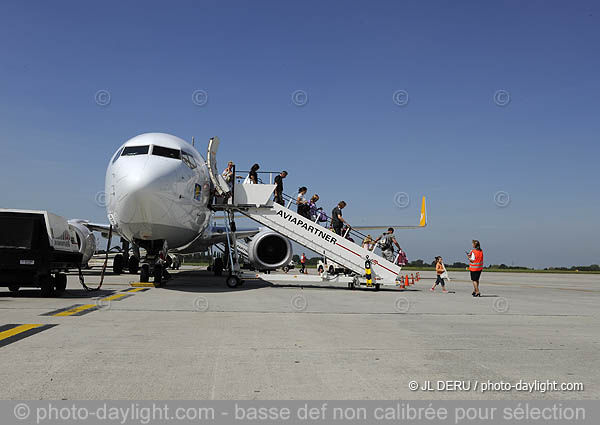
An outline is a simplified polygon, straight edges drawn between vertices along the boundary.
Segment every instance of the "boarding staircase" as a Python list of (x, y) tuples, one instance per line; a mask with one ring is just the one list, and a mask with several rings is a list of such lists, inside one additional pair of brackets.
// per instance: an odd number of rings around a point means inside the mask
[[(365, 275), (366, 261), (370, 259), (373, 281), (382, 284), (396, 284), (400, 278), (401, 267), (362, 247), (350, 240), (337, 234), (325, 227), (302, 216), (286, 207), (269, 200), (258, 205), (234, 204), (239, 212), (264, 226), (273, 230), (314, 252), (320, 253), (326, 258), (353, 272), (358, 276), (362, 277)], [(251, 197), (255, 191), (255, 187), (260, 185), (241, 185), (235, 189), (243, 192)], [(275, 185), (264, 185), (272, 187), (271, 192)]]
[[(233, 213), (238, 212), (262, 225), (275, 231), (310, 250), (321, 254), (326, 258), (353, 272), (355, 276), (354, 283), (360, 284), (362, 278), (369, 285), (399, 285), (401, 267), (362, 247), (345, 237), (336, 234), (329, 229), (304, 217), (288, 208), (273, 201), (272, 196), (276, 184), (242, 184), (235, 182), (230, 186), (218, 172), (216, 166), (216, 154), (219, 143), (218, 138), (212, 138), (209, 143), (207, 162), (209, 173), (217, 194), (222, 198), (226, 198), (225, 202), (212, 206), (216, 209), (224, 210), (233, 221)], [(367, 269), (370, 264), (371, 279), (368, 279)], [(231, 241), (235, 248), (235, 235), (231, 236)], [(233, 269), (234, 274), (240, 269)], [(230, 232), (235, 233), (234, 227)]]
[(248, 247), (247, 243), (241, 240), (238, 240), (236, 246), (237, 244), (238, 253), (241, 258), (245, 263), (249, 262), (249, 254)]

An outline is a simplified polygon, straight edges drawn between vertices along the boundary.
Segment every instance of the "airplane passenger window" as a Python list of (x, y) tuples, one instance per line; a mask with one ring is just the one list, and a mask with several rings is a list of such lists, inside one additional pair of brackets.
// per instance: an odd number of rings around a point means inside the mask
[(192, 155), (186, 152), (182, 151), (182, 160), (190, 169), (194, 169), (198, 166), (197, 165)]
[(145, 146), (129, 146), (124, 148), (122, 153), (121, 156), (128, 156), (143, 155), (148, 154), (149, 146), (147, 145), (143, 145)]
[(181, 159), (181, 152), (180, 150), (163, 147), (155, 145), (154, 144), (152, 151), (152, 155), (162, 156), (165, 157), (175, 159)]

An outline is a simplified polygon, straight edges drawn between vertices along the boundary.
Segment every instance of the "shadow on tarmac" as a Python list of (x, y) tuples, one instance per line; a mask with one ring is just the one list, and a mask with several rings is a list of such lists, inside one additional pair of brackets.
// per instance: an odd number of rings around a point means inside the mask
[[(351, 291), (345, 286), (334, 286), (323, 282), (323, 284), (300, 284), (274, 283), (259, 278), (245, 279), (243, 285), (233, 288), (227, 287), (225, 283), (226, 275), (220, 276), (214, 276), (212, 272), (201, 270), (182, 271), (171, 278), (163, 289), (194, 293), (212, 293), (235, 292), (268, 288), (286, 288), (309, 289), (324, 289), (346, 291)], [(416, 289), (410, 289), (400, 290), (393, 288), (382, 287), (377, 291), (364, 287), (353, 289), (354, 291), (391, 292), (397, 293), (404, 292), (419, 292), (422, 290)]]
[(51, 298), (74, 299), (90, 299), (108, 296), (113, 294), (117, 291), (110, 289), (101, 289), (97, 291), (87, 291), (84, 289), (67, 290), (62, 294), (49, 297), (42, 297), (41, 292), (39, 288), (22, 288), (17, 292), (15, 293), (7, 291), (0, 292), (0, 300), (10, 298)]

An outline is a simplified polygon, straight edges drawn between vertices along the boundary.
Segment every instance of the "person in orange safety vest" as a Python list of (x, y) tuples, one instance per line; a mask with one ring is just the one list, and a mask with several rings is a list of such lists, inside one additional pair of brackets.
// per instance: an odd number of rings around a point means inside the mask
[(477, 240), (473, 240), (472, 243), (473, 249), (469, 252), (467, 254), (469, 261), (469, 269), (474, 290), (472, 294), (474, 298), (475, 297), (480, 297), (479, 286), (479, 282), (481, 273), (483, 269), (483, 252), (481, 249), (480, 242)]

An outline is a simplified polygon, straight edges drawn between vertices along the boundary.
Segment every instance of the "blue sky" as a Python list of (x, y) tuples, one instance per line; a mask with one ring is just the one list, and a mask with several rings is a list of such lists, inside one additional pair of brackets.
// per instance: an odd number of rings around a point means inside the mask
[[(0, 187), (3, 207), (46, 209), (65, 216), (106, 222), (105, 211), (94, 203), (96, 193), (103, 190), (105, 167), (119, 144), (142, 132), (161, 131), (196, 140), (201, 153), (211, 135), (221, 137), (220, 162), (232, 159), (244, 170), (256, 160), (265, 169), (288, 169), (287, 193), (304, 184), (319, 195), (328, 210), (341, 198), (349, 202), (345, 214), (352, 224), (416, 224), (420, 195), (428, 196), (430, 225), (427, 229), (401, 232), (398, 237), (410, 260), (441, 255), (450, 260), (461, 260), (473, 237), (481, 240), (487, 262), (539, 266), (600, 263), (598, 186), (600, 69), (600, 7), (592, 2), (369, 1), (359, 2), (308, 1), (296, 2), (267, 1), (123, 2), (5, 2), (0, 5), (0, 141), (2, 148)], [(209, 98), (203, 107), (191, 102), (194, 90), (204, 90)], [(291, 93), (301, 89), (309, 96), (306, 105), (295, 106)], [(508, 192), (511, 201), (503, 209), (493, 202), (498, 191)], [(412, 202), (402, 209), (393, 201), (398, 192), (407, 192)], [(110, 105), (98, 105), (94, 98), (99, 89), (110, 92)], [(406, 106), (395, 105), (393, 94), (402, 89), (409, 95)], [(501, 89), (511, 97), (508, 105), (498, 106), (493, 97)]]

